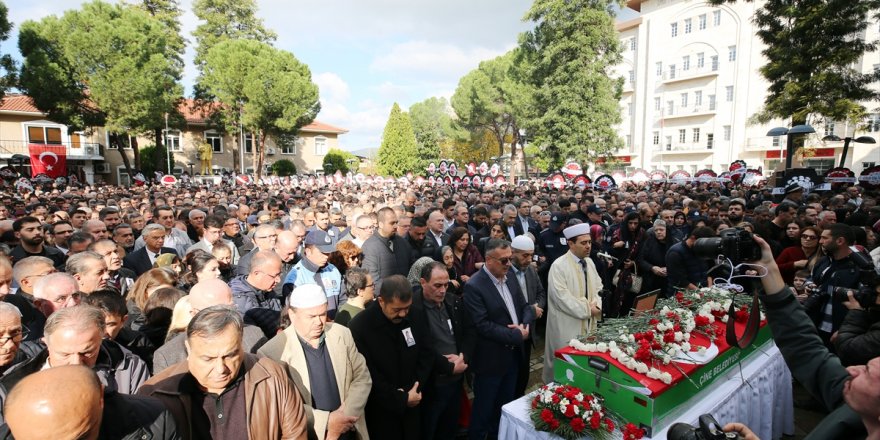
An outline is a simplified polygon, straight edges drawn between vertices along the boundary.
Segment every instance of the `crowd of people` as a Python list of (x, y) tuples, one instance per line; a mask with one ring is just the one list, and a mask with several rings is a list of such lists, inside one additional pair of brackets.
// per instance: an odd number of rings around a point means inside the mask
[[(493, 188), (378, 185), (287, 186), (88, 186), (38, 189), (28, 193), (0, 192), (0, 362), (1, 438), (147, 438), (246, 438), (407, 439), (496, 438), (502, 405), (524, 394), (530, 385), (531, 349), (544, 342), (543, 382), (553, 381), (553, 353), (574, 337), (591, 333), (605, 319), (627, 316), (640, 294), (668, 295), (714, 284), (713, 263), (695, 249), (698, 241), (737, 227), (757, 235), (765, 256), (760, 262), (780, 276), (763, 278), (766, 293), (794, 299), (791, 307), (808, 317), (796, 331), (815, 331), (821, 349), (851, 368), (835, 376), (840, 380), (865, 374), (855, 366), (880, 362), (880, 312), (863, 298), (879, 287), (867, 274), (880, 266), (880, 208), (877, 194), (858, 186), (808, 194), (797, 184), (785, 188), (784, 195), (728, 183), (625, 184), (611, 191), (577, 187), (553, 188), (536, 182)], [(819, 390), (829, 410), (866, 414), (837, 385)], [(870, 382), (874, 410), (880, 406), (880, 388)], [(862, 426), (870, 432), (880, 422), (875, 415)], [(783, 349), (787, 361), (798, 354)]]

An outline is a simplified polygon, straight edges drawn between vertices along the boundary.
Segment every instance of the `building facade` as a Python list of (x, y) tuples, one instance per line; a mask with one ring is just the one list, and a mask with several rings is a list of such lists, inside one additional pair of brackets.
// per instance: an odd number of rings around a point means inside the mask
[[(11, 160), (16, 154), (28, 156), (28, 144), (63, 145), (67, 147), (68, 172), (89, 183), (130, 184), (130, 179), (126, 172), (120, 151), (111, 144), (109, 134), (102, 126), (83, 132), (69, 132), (67, 126), (47, 120), (45, 114), (39, 111), (28, 96), (11, 94), (0, 100), (0, 160)], [(205, 115), (194, 108), (191, 100), (183, 100), (179, 109), (185, 120), (184, 128), (163, 131), (162, 139), (174, 157), (173, 175), (184, 173), (197, 174), (201, 171), (197, 148), (207, 142), (213, 149), (212, 168), (215, 173), (230, 171), (254, 174), (253, 158), (256, 151), (253, 135), (248, 133), (222, 133), (211, 127)], [(266, 141), (265, 174), (270, 174), (271, 165), (278, 160), (287, 159), (293, 162), (300, 174), (321, 174), (324, 156), (330, 149), (339, 148), (339, 136), (348, 131), (316, 120), (300, 129), (296, 137), (284, 142), (269, 137)], [(123, 152), (134, 167), (134, 152), (130, 146), (136, 142), (140, 148), (155, 144), (155, 139), (140, 136), (135, 140), (123, 140)], [(244, 161), (240, 161), (239, 144), (243, 146)], [(25, 169), (30, 167), (25, 161)]]
[[(778, 120), (765, 124), (752, 124), (749, 119), (762, 108), (769, 85), (758, 70), (766, 63), (752, 18), (764, 1), (742, 2), (713, 7), (702, 1), (680, 0), (629, 0), (627, 6), (641, 13), (638, 18), (616, 24), (624, 50), (622, 63), (616, 67), (616, 73), (625, 80), (621, 101), (622, 123), (616, 127), (626, 146), (613, 154), (622, 168), (673, 171), (682, 169), (692, 174), (703, 169), (725, 172), (731, 162), (742, 159), (752, 168), (764, 167), (765, 175), (784, 166), (786, 136), (766, 136), (773, 127), (787, 127), (790, 121)], [(805, 155), (795, 157), (794, 166), (812, 167), (822, 172), (839, 164), (844, 142), (822, 141), (824, 135), (835, 134), (841, 138), (867, 135), (880, 139), (880, 115), (876, 114), (860, 125), (811, 120), (816, 133), (807, 137)], [(879, 144), (853, 144), (844, 163), (857, 174), (864, 168), (880, 162)], [(856, 68), (866, 71), (880, 68), (880, 53), (867, 53)], [(864, 37), (876, 40), (880, 28), (871, 25)], [(876, 104), (865, 103), (867, 109), (875, 108)]]

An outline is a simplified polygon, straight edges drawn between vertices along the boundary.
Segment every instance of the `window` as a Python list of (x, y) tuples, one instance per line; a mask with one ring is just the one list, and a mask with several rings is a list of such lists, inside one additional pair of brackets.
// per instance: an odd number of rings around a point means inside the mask
[(630, 51), (635, 51), (637, 46), (636, 40), (637, 39), (633, 38), (629, 40), (629, 47)]
[(713, 149), (714, 145), (714, 134), (710, 133), (707, 133), (706, 137), (707, 139), (706, 149)]
[(863, 168), (863, 169), (867, 169), (876, 166), (876, 162), (862, 162)]
[(825, 136), (834, 135), (835, 133), (835, 123), (832, 121), (829, 122), (827, 121), (824, 126), (824, 134)]
[(702, 91), (695, 91), (694, 94), (695, 99), (694, 100), (694, 106), (699, 108), (702, 104)]
[(671, 23), (671, 37), (677, 37), (678, 33), (678, 24), (676, 23)]
[(39, 144), (62, 145), (62, 137), (61, 128), (57, 127), (33, 126), (27, 126), (28, 138), (28, 142), (34, 144)]
[(681, 107), (684, 108), (688, 106), (688, 93), (682, 93), (680, 94), (681, 102)]
[(632, 70), (631, 69), (628, 73), (628, 78), (629, 82), (631, 85), (634, 84), (635, 80), (635, 72)]
[(254, 150), (254, 143), (253, 134), (249, 133), (247, 133), (244, 137), (245, 153), (250, 154), (252, 154)]
[(671, 166), (669, 165), (663, 165), (663, 168), (664, 172), (668, 174), (671, 170)]
[(696, 55), (697, 59), (697, 67), (698, 69), (702, 69), (704, 67), (705, 63), (705, 56), (703, 52), (701, 52)]
[(716, 108), (716, 95), (710, 95), (708, 96), (709, 102), (709, 109), (710, 111), (714, 111)]
[(656, 65), (656, 75), (657, 77), (661, 77), (663, 73), (663, 63), (661, 62), (657, 62)]
[(655, 111), (660, 111), (661, 109), (661, 98), (659, 97), (655, 97), (654, 100), (654, 105)]
[(209, 132), (205, 132), (205, 136), (206, 142), (210, 144), (214, 153), (223, 153), (222, 144), (222, 138), (217, 132), (211, 131), (207, 131)]
[(76, 132), (70, 136), (71, 144), (71, 148), (78, 149), (82, 147), (85, 142), (86, 138), (82, 132)]
[(734, 87), (732, 86), (726, 86), (726, 101), (728, 102), (732, 102), (734, 98)]
[(327, 154), (327, 138), (319, 136), (315, 138), (315, 155), (322, 156)]
[(671, 64), (670, 66), (669, 64), (669, 77), (670, 79), (674, 79), (676, 76), (676, 66), (675, 64)]
[(165, 134), (165, 139), (168, 150), (174, 152), (178, 152), (182, 151), (181, 144), (181, 134), (179, 130), (168, 130)]
[(625, 148), (629, 148), (631, 146), (632, 136), (630, 135), (626, 135), (625, 138)]
[(868, 132), (876, 132), (880, 131), (880, 114), (874, 113), (875, 114), (870, 114), (867, 118), (865, 130)]
[(732, 61), (730, 62), (736, 61), (737, 51), (737, 49), (735, 45), (728, 47), (728, 51), (729, 55), (728, 57), (728, 61)]
[(653, 137), (652, 141), (653, 145), (659, 145), (660, 143), (660, 133), (656, 131), (654, 132), (653, 133)]
[(131, 180), (124, 166), (117, 166), (117, 184), (123, 187), (127, 187), (131, 186)]
[(666, 136), (666, 150), (668, 151), (672, 149), (672, 136)]
[(716, 26), (720, 26), (721, 22), (721, 11), (713, 11), (713, 25)]
[(711, 60), (711, 70), (716, 72), (719, 68), (719, 60), (717, 55), (713, 55), (710, 60)]
[(632, 103), (628, 103), (627, 106), (627, 113), (631, 118), (634, 114), (634, 108)]
[(781, 136), (775, 136), (773, 137), (772, 138), (772, 147), (776, 148), (780, 147), (780, 140)]
[(731, 127), (730, 125), (727, 125), (723, 126), (723, 137), (725, 141), (730, 141), (731, 139)]
[(692, 142), (697, 143), (700, 141), (700, 128), (693, 128), (692, 131), (693, 136), (692, 137)]
[(684, 20), (684, 30), (685, 34), (687, 34), (691, 33), (692, 29), (692, 19), (689, 18)]
[(829, 158), (827, 159), (807, 159), (803, 161), (803, 166), (809, 168), (814, 168), (819, 175), (823, 175), (831, 168), (835, 167), (834, 158)]
[(683, 143), (686, 142), (686, 129), (679, 129), (679, 143)]
[(705, 14), (700, 14), (698, 18), (698, 30), (702, 30), (706, 29), (707, 21), (707, 15)]
[(683, 70), (684, 71), (685, 71), (689, 70), (690, 66), (690, 56), (685, 56), (682, 58)]
[(696, 174), (698, 165), (690, 165), (690, 174), (692, 175)]
[(302, 141), (298, 137), (294, 139), (283, 139), (280, 143), (280, 148), (281, 154), (293, 155), (297, 154), (297, 145)]
[(667, 101), (667, 115), (673, 115), (674, 113), (674, 101), (670, 100), (671, 101)]

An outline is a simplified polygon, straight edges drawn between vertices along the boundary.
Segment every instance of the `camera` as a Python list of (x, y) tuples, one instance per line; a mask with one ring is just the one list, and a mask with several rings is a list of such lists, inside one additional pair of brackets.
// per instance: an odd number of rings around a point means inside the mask
[(853, 298), (858, 301), (862, 308), (868, 309), (876, 307), (877, 291), (877, 287), (880, 283), (880, 279), (869, 256), (861, 252), (852, 252), (851, 257), (858, 269), (859, 277), (859, 287), (851, 287), (829, 286), (821, 287), (812, 282), (805, 284), (805, 290), (811, 296), (804, 302), (804, 306), (809, 309), (821, 299), (825, 295), (831, 295), (834, 301), (843, 302), (848, 300), (848, 291), (854, 291)]
[(738, 433), (727, 433), (723, 432), (719, 423), (709, 414), (705, 414), (699, 417), (699, 427), (695, 427), (686, 423), (675, 423), (668, 429), (667, 436), (667, 440), (728, 440), (743, 439)]
[(744, 261), (755, 261), (760, 259), (762, 255), (760, 246), (755, 241), (752, 235), (749, 231), (739, 227), (725, 229), (720, 232), (718, 237), (702, 238), (697, 239), (693, 249), (696, 255), (701, 258), (714, 259), (718, 255), (722, 255), (730, 259), (733, 264), (736, 265)]

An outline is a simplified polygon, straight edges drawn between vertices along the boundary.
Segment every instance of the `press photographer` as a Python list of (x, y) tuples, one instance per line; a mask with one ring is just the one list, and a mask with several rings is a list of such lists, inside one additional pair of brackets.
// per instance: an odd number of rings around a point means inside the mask
[(865, 364), (871, 359), (880, 355), (880, 301), (880, 285), (877, 281), (877, 272), (872, 272), (873, 282), (867, 280), (865, 287), (857, 291), (847, 290), (847, 300), (842, 304), (850, 310), (840, 327), (837, 337), (834, 342), (837, 354), (844, 366)]
[[(809, 435), (807, 439), (845, 439), (880, 438), (880, 357), (873, 358), (865, 365), (843, 367), (838, 358), (825, 347), (808, 317), (789, 287), (785, 285), (768, 244), (760, 238), (754, 237), (762, 252), (761, 258), (753, 263), (766, 267), (767, 275), (761, 278), (765, 294), (761, 295), (767, 319), (776, 344), (779, 348), (794, 378), (806, 388), (808, 392), (830, 412)], [(835, 232), (833, 227), (824, 232)]]
[(831, 348), (832, 337), (839, 329), (849, 309), (842, 304), (847, 298), (845, 292), (851, 289), (858, 290), (860, 285), (860, 268), (850, 246), (855, 242), (855, 236), (851, 226), (839, 223), (831, 225), (823, 230), (820, 239), (820, 243), (826, 255), (815, 266), (813, 270), (811, 280), (814, 287), (807, 288), (811, 291), (810, 297), (805, 300), (803, 304), (810, 318), (817, 328), (820, 337), (827, 347)]

